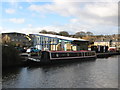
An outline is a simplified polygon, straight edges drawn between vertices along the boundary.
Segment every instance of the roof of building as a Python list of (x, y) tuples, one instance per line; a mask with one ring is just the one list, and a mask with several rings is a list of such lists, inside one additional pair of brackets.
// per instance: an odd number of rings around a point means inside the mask
[(49, 34), (35, 33), (37, 34), (33, 34), (36, 35), (45, 36), (50, 37), (62, 39), (72, 41), (89, 41), (87, 40), (81, 39), (69, 37), (62, 36)]
[(4, 34), (19, 34), (26, 35), (24, 33), (14, 32), (7, 32), (5, 33), (1, 33)]

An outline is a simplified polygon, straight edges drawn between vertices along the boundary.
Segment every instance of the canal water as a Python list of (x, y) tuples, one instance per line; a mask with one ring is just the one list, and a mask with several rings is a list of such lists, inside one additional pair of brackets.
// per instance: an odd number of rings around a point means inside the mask
[(3, 80), (2, 84), (3, 88), (117, 88), (118, 86), (118, 60), (119, 56), (111, 56), (113, 57), (105, 58), (98, 58), (95, 60), (90, 60), (77, 62), (71, 63), (59, 64), (47, 66), (40, 66), (16, 68), (8, 70), (3, 70)]

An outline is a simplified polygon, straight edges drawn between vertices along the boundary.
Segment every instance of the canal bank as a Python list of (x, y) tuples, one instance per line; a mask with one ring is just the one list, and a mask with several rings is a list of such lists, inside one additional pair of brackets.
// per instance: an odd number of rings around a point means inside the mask
[(97, 58), (104, 58), (109, 57), (113, 55), (120, 55), (120, 52), (109, 52), (105, 53), (99, 53), (95, 54), (97, 55)]

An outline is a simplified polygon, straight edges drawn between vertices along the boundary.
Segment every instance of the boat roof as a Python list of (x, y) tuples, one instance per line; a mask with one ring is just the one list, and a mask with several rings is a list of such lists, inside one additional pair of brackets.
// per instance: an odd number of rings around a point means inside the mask
[(95, 52), (93, 51), (85, 50), (82, 50), (78, 51), (47, 51), (50, 52), (57, 52), (55, 53), (59, 52), (63, 52), (61, 53), (68, 52)]

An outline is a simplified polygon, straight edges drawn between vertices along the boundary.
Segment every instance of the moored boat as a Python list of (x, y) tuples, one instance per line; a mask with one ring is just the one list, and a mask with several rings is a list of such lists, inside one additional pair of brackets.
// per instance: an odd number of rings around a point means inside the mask
[(82, 60), (80, 59), (91, 58), (96, 58), (96, 52), (94, 51), (88, 51), (82, 50), (80, 51), (42, 51), (41, 60), (41, 62), (45, 62), (58, 61), (58, 60), (61, 61), (59, 60), (64, 61), (62, 60), (66, 61), (65, 60), (77, 59)]

